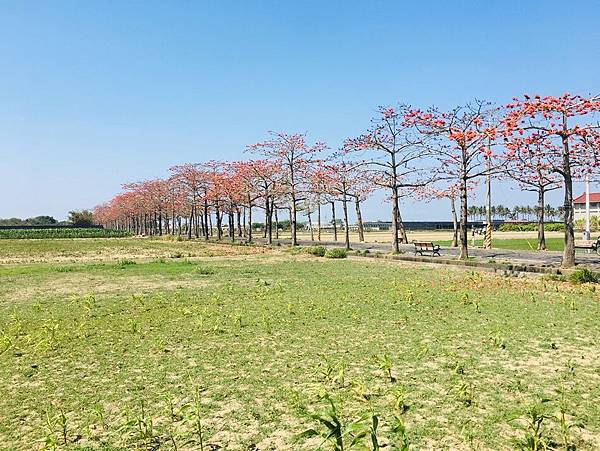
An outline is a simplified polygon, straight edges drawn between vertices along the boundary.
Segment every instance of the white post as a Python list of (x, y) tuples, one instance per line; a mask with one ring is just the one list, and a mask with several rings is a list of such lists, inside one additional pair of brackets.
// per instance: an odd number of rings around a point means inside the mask
[(586, 174), (585, 179), (585, 188), (586, 196), (585, 200), (586, 204), (585, 223), (585, 229), (583, 235), (584, 235), (583, 239), (589, 240), (591, 236), (590, 229), (590, 197), (589, 180), (589, 176), (590, 175)]

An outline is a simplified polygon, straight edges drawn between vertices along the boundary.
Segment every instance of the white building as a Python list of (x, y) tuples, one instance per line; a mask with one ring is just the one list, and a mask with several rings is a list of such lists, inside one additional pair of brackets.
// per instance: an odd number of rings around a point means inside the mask
[[(574, 208), (574, 219), (577, 220), (581, 219), (585, 220), (586, 208), (586, 197), (585, 192), (573, 200)], [(600, 192), (590, 192), (590, 216), (596, 216), (600, 217)]]

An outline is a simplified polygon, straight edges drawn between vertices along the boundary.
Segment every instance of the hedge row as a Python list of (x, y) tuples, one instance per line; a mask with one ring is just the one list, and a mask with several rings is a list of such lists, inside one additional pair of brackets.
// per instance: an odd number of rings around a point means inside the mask
[(48, 228), (46, 229), (8, 229), (0, 230), (0, 239), (34, 239), (87, 238), (114, 238), (131, 236), (130, 232), (116, 230), (97, 228)]
[[(499, 226), (498, 230), (502, 232), (512, 232), (533, 231), (537, 231), (538, 227), (538, 223), (514, 224), (506, 223)], [(548, 224), (545, 224), (544, 230), (549, 232), (556, 231), (564, 231), (564, 225), (559, 223), (552, 223)]]

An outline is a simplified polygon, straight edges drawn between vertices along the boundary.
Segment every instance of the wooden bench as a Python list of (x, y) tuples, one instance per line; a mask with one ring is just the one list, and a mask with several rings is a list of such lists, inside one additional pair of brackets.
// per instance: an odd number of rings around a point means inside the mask
[(596, 253), (600, 255), (600, 238), (596, 239), (598, 240), (575, 240), (574, 247), (577, 249), (585, 249), (595, 251)]
[(415, 249), (415, 255), (420, 254), (422, 257), (424, 253), (429, 253), (433, 256), (440, 256), (440, 246), (436, 245), (432, 242), (421, 242), (413, 241)]

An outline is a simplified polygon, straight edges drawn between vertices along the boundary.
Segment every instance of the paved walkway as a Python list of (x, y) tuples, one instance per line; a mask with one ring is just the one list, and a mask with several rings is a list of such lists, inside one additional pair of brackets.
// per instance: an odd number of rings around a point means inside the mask
[[(484, 260), (494, 260), (499, 263), (504, 262), (545, 266), (559, 267), (562, 260), (562, 252), (554, 251), (529, 251), (498, 249), (489, 249), (491, 250), (469, 247), (469, 256)], [(584, 251), (577, 251), (576, 258), (576, 262), (583, 265), (600, 269), (600, 256), (595, 253), (588, 253)], [(351, 247), (355, 249), (385, 252), (391, 252), (391, 244), (387, 243), (351, 243)], [(343, 241), (330, 241), (314, 242), (301, 240), (299, 244), (305, 246), (316, 245), (318, 244), (329, 247), (339, 247), (344, 246)], [(441, 257), (458, 257), (458, 248), (441, 247)], [(404, 244), (400, 246), (401, 251), (411, 255), (414, 251), (414, 246), (411, 244)], [(291, 242), (288, 240), (280, 240), (282, 244)]]

